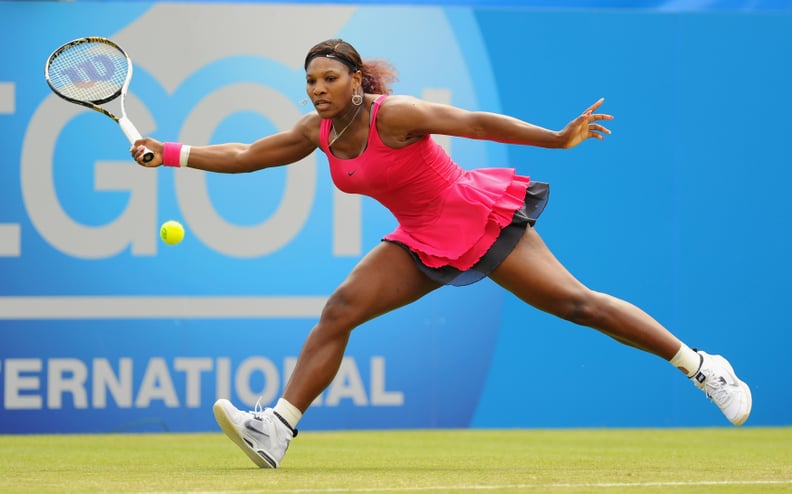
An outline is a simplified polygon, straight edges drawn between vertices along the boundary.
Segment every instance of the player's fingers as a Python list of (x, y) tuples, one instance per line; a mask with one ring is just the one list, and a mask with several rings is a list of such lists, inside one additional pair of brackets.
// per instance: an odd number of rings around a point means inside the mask
[(602, 98), (601, 98), (592, 105), (585, 110), (584, 114), (590, 114), (594, 112), (604, 101), (604, 97)]
[(611, 120), (614, 118), (613, 115), (607, 114), (592, 114), (590, 115), (589, 116), (590, 120)]
[(589, 125), (589, 129), (590, 131), (594, 131), (601, 132), (607, 134), (611, 134), (612, 132), (607, 128), (599, 124), (591, 124)]
[(139, 145), (137, 143), (130, 148), (130, 153), (133, 159), (139, 164), (143, 166), (150, 166), (151, 159), (148, 163), (144, 159), (146, 151), (145, 146)]

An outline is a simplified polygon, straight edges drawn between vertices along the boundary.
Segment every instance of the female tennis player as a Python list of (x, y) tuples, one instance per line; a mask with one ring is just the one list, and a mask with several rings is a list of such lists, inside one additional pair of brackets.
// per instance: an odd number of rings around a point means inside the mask
[[(340, 366), (352, 330), (366, 321), (410, 303), (445, 284), (466, 285), (487, 277), (530, 305), (574, 323), (596, 329), (618, 341), (666, 359), (708, 395), (734, 425), (741, 425), (751, 412), (751, 393), (723, 357), (691, 349), (641, 309), (618, 298), (588, 289), (563, 267), (543, 242), (533, 226), (548, 201), (548, 184), (535, 182), (509, 168), (485, 168), (467, 171), (458, 166), (430, 136), (434, 134), (550, 148), (571, 148), (589, 139), (602, 139), (611, 132), (602, 124), (613, 116), (599, 112), (600, 99), (556, 132), (505, 115), (471, 111), (390, 93), (395, 71), (384, 61), (363, 61), (355, 48), (338, 38), (314, 45), (305, 58), (306, 91), (316, 111), (302, 117), (294, 127), (248, 144), (232, 143), (193, 147), (146, 138), (137, 141), (131, 154), (142, 166), (185, 166), (220, 173), (249, 172), (297, 162), (318, 148), (327, 155), (333, 182), (342, 191), (369, 195), (387, 207), (398, 221), (398, 226), (364, 257), (329, 298), (318, 321), (307, 338), (283, 394), (274, 407), (245, 413), (223, 398), (214, 404), (214, 414), (223, 431), (260, 467), (278, 468), (304, 411), (331, 382)], [(154, 161), (143, 163), (144, 146), (155, 152)]]

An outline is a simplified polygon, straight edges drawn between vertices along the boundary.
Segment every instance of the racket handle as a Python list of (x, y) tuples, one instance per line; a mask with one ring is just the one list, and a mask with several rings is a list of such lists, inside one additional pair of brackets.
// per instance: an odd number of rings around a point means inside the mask
[[(123, 117), (118, 120), (119, 125), (131, 144), (142, 138), (142, 136), (131, 121), (127, 117)], [(154, 152), (145, 147), (144, 148), (143, 162), (146, 163), (150, 162), (154, 157)]]
[(143, 156), (143, 162), (145, 163), (149, 163), (154, 158), (154, 154), (153, 151), (149, 150), (148, 148), (144, 147), (145, 152)]

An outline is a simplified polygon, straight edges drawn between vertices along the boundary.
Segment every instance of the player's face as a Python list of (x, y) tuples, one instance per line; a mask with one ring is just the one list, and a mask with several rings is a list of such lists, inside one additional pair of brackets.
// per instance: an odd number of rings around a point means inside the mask
[(306, 70), (306, 91), (318, 114), (323, 118), (328, 119), (340, 114), (350, 106), (354, 88), (359, 86), (359, 72), (351, 74), (349, 68), (341, 62), (325, 57), (317, 57), (311, 61)]

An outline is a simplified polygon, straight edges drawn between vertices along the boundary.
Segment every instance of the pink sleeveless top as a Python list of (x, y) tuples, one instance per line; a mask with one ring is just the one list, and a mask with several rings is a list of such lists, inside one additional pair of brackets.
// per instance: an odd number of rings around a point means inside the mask
[(350, 159), (337, 159), (327, 145), (332, 122), (322, 119), (320, 133), (320, 147), (327, 155), (332, 179), (335, 185), (344, 192), (369, 196), (378, 201), (391, 211), (399, 223), (399, 227), (383, 238), (402, 243), (418, 255), (423, 263), (434, 268), (449, 265), (463, 271), (468, 270), (487, 252), (505, 226), (511, 222), (514, 212), (523, 205), (530, 178), (517, 175), (513, 168), (484, 168), (467, 171), (458, 166), (443, 149), (429, 136), (401, 149), (390, 148), (381, 141), (376, 126), (376, 119), (380, 105), (388, 95), (382, 95), (373, 103), (367, 147), (358, 157)]

